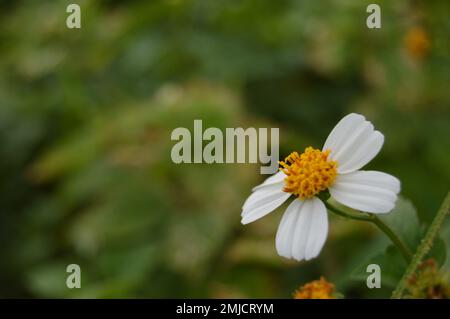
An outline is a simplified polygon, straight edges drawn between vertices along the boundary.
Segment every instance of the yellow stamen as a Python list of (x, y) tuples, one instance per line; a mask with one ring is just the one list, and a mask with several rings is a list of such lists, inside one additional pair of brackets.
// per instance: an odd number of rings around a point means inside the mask
[(286, 174), (284, 191), (295, 195), (302, 199), (310, 198), (325, 190), (331, 186), (335, 180), (337, 173), (337, 162), (328, 159), (328, 157), (330, 150), (323, 151), (309, 147), (300, 155), (296, 152), (291, 153), (285, 160), (280, 162), (281, 167), (280, 170)]
[(323, 277), (321, 277), (320, 280), (316, 280), (306, 284), (294, 293), (294, 299), (336, 299), (333, 295), (334, 289), (334, 285), (330, 283)]

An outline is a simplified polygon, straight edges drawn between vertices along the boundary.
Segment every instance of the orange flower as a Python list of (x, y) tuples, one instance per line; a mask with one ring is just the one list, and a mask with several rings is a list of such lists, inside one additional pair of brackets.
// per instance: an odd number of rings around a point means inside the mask
[(429, 36), (423, 28), (419, 27), (414, 27), (409, 30), (405, 36), (404, 41), (406, 49), (409, 55), (413, 58), (417, 59), (421, 59), (425, 57), (429, 52), (430, 44)]
[(335, 299), (333, 293), (335, 288), (333, 284), (329, 283), (324, 277), (321, 277), (320, 280), (316, 280), (306, 284), (294, 293), (294, 299)]

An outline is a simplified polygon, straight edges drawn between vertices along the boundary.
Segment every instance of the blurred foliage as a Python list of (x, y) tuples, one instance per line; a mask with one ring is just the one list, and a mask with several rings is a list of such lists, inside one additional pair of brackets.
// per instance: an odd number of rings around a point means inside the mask
[[(450, 184), (449, 6), (448, 1), (378, 1), (382, 8), (382, 29), (368, 30), (365, 25), (367, 1), (234, 0), (230, 1), (176, 0), (131, 1), (0, 1), (0, 297), (289, 297), (299, 285), (326, 275), (346, 297), (370, 297), (389, 296), (389, 287), (369, 291), (354, 270), (387, 247), (388, 241), (372, 227), (331, 217), (330, 237), (320, 257), (303, 264), (282, 259), (275, 254), (274, 239), (281, 211), (246, 227), (240, 226), (240, 207), (253, 185), (263, 180), (256, 165), (175, 165), (170, 161), (171, 131), (177, 127), (192, 128), (194, 118), (202, 118), (205, 127), (280, 127), (282, 154), (310, 145), (320, 146), (335, 123), (351, 110), (365, 114), (387, 138), (383, 150), (368, 168), (390, 172), (402, 181), (402, 195), (412, 201), (400, 201), (405, 221), (402, 228), (416, 222), (423, 228), (431, 221)], [(67, 4), (77, 2), (82, 8), (82, 30), (69, 30), (65, 26)], [(67, 264), (78, 263), (82, 270), (82, 289), (69, 290), (65, 286)], [(406, 230), (411, 248), (421, 236)], [(450, 241), (448, 222), (441, 235), (443, 241)], [(441, 264), (450, 262), (441, 252)]]

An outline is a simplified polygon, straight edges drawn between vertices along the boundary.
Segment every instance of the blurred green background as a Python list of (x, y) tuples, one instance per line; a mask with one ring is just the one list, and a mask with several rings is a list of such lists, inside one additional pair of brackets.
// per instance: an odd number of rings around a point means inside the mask
[[(320, 148), (335, 123), (348, 112), (361, 112), (387, 137), (378, 157), (366, 167), (395, 174), (402, 182), (403, 205), (416, 210), (423, 228), (430, 223), (450, 185), (449, 1), (376, 1), (382, 8), (382, 29), (369, 30), (366, 26), (366, 6), (373, 1), (230, 0), (226, 1), (175, 0), (128, 1), (0, 1), (0, 297), (140, 297), (289, 297), (298, 286), (323, 275), (348, 297), (389, 297), (390, 285), (369, 291), (363, 279), (351, 274), (374, 253), (385, 248), (387, 241), (377, 229), (359, 223), (331, 217), (329, 238), (319, 258), (302, 264), (276, 256), (274, 240), (282, 209), (244, 228), (240, 223), (240, 209), (252, 186), (263, 181), (258, 165), (230, 164), (172, 164), (170, 132), (177, 127), (193, 128), (193, 119), (202, 119), (204, 127), (280, 127), (281, 157), (310, 145)], [(82, 29), (66, 29), (66, 5), (76, 2), (82, 9)], [(66, 289), (66, 265), (78, 263), (82, 270), (82, 289)], [(449, 226), (441, 237), (450, 238)]]

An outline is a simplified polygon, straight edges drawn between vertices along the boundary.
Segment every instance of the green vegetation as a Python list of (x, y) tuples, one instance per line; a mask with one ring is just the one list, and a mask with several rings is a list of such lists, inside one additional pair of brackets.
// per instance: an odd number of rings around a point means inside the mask
[[(170, 132), (177, 127), (192, 127), (193, 119), (202, 119), (205, 127), (280, 127), (281, 156), (311, 145), (319, 148), (336, 122), (350, 111), (364, 114), (385, 136), (385, 146), (368, 168), (387, 172), (402, 180), (402, 197), (393, 213), (382, 220), (398, 232), (410, 250), (414, 253), (447, 193), (450, 183), (450, 103), (448, 2), (444, 1), (378, 1), (382, 8), (382, 29), (368, 30), (365, 25), (367, 1), (234, 0), (230, 1), (176, 0), (129, 1), (78, 1), (82, 10), (82, 29), (72, 30), (65, 28), (66, 6), (74, 1), (0, 1), (0, 297), (267, 297), (290, 297), (294, 290), (305, 283), (325, 275), (345, 297), (389, 297), (408, 266), (382, 233), (370, 224), (330, 216), (330, 234), (321, 256), (309, 262), (298, 263), (276, 256), (274, 238), (283, 208), (244, 228), (240, 223), (241, 206), (253, 186), (262, 181), (258, 165), (230, 164), (172, 164)], [(430, 254), (441, 268), (450, 269), (450, 223), (448, 217)], [(371, 259), (383, 266), (382, 289), (367, 289), (365, 267)], [(66, 289), (66, 265), (78, 263), (82, 270), (82, 289)]]

